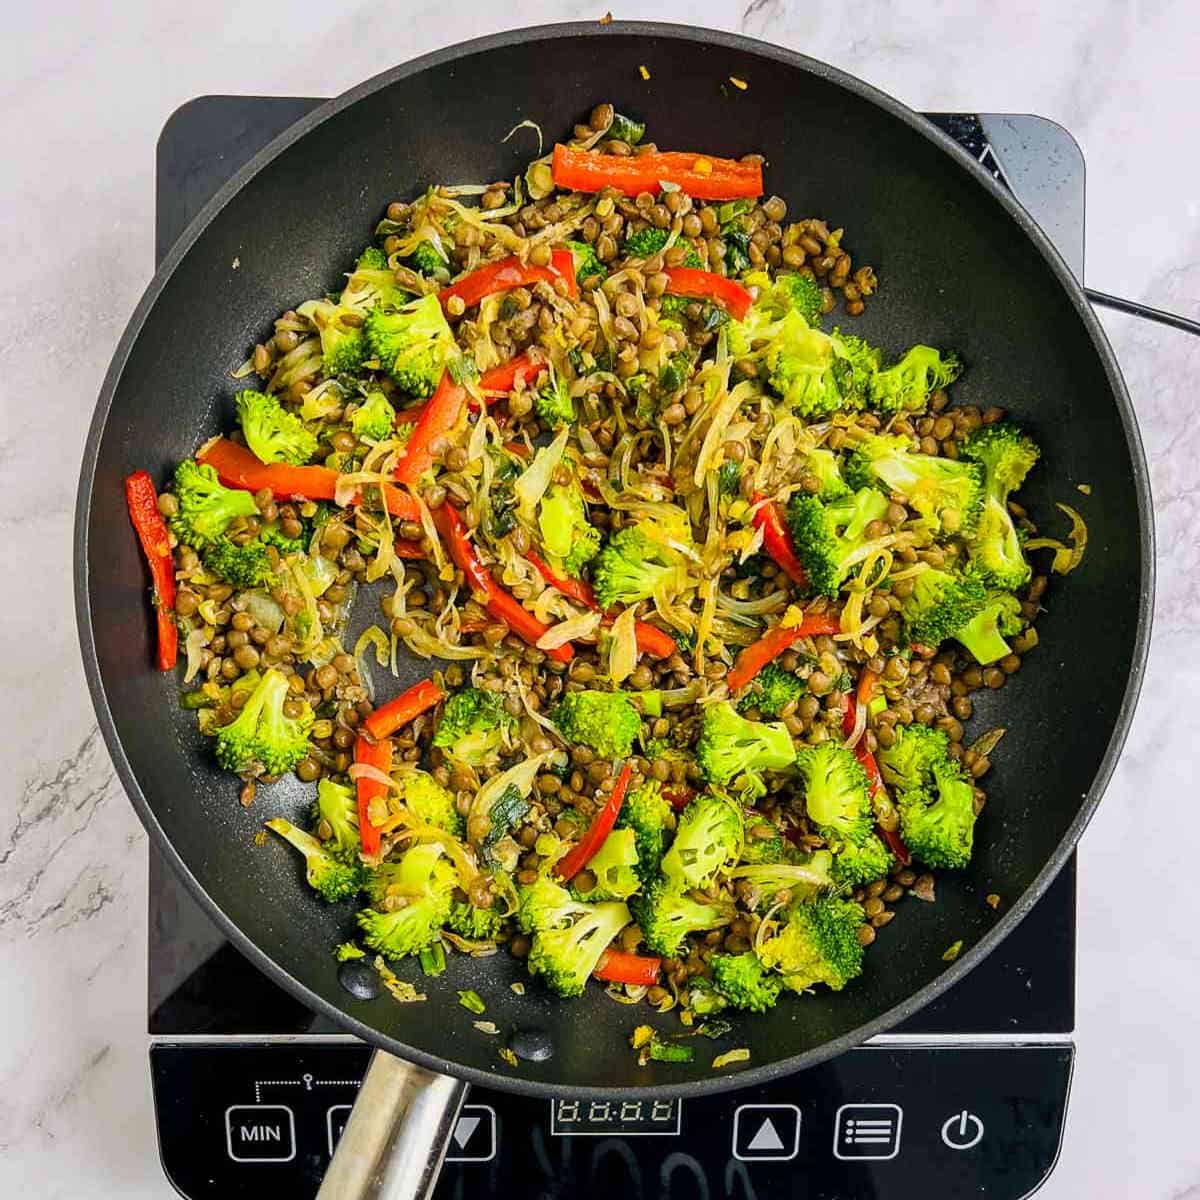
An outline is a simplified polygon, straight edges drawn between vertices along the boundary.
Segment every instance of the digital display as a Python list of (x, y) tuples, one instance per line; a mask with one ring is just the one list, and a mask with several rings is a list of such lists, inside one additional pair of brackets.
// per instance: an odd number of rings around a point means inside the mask
[(592, 1100), (551, 1100), (551, 1133), (555, 1136), (625, 1136), (678, 1135), (681, 1128), (681, 1101), (660, 1099)]

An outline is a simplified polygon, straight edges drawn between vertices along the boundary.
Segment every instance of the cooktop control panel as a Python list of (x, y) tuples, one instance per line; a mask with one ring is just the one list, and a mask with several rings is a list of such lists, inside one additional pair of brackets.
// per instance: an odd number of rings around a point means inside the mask
[[(472, 1087), (457, 1121), (435, 1197), (444, 1200), (525, 1195), (545, 1200), (907, 1200), (915, 1196), (1016, 1200), (1033, 1192), (1050, 1171), (1058, 1154), (1073, 1062), (1070, 1044), (992, 1044), (866, 1046), (814, 1069), (759, 1087), (711, 1097), (669, 1100), (635, 1095), (613, 1100), (529, 1098)], [(154, 1046), (151, 1059), (163, 1167), (176, 1189), (193, 1200), (264, 1196), (313, 1197), (347, 1118), (371, 1052), (349, 1042)]]

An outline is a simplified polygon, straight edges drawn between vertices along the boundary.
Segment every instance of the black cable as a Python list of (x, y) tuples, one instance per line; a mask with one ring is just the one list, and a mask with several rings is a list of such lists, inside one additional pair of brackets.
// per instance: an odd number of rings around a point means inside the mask
[(1158, 323), (1195, 335), (1200, 336), (1200, 322), (1135, 302), (1094, 290), (1086, 287), (1085, 293), (1090, 301), (1094, 304)]

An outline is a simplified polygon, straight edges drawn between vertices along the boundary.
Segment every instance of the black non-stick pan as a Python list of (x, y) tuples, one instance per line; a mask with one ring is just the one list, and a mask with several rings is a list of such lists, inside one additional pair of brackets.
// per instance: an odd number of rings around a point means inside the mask
[[(1024, 917), (1068, 856), (1108, 781), (1130, 721), (1145, 660), (1152, 595), (1152, 506), (1134, 416), (1114, 357), (1081, 288), (1027, 214), (954, 144), (906, 107), (838, 71), (791, 52), (730, 35), (662, 25), (563, 25), (507, 33), (438, 52), (385, 73), (315, 111), (265, 149), (221, 190), (171, 251), (133, 315), (105, 380), (83, 458), (76, 527), (76, 602), (85, 667), (102, 730), (121, 778), (150, 834), (222, 930), (255, 964), (313, 1008), (396, 1058), (463, 1080), (543, 1095), (692, 1094), (751, 1084), (820, 1062), (905, 1019), (972, 968)], [(578, 1003), (559, 1002), (534, 984), (520, 997), (508, 988), (525, 971), (504, 953), (482, 961), (454, 955), (445, 975), (420, 980), (427, 1002), (400, 1005), (386, 995), (360, 999), (344, 986), (329, 948), (345, 937), (351, 912), (315, 903), (286, 847), (254, 843), (266, 816), (304, 812), (307, 788), (292, 779), (262, 791), (247, 810), (177, 700), (178, 681), (153, 670), (144, 567), (123, 506), (122, 477), (140, 467), (161, 480), (204, 439), (231, 425), (231, 372), (284, 306), (333, 287), (388, 201), (437, 181), (468, 182), (514, 176), (536, 148), (501, 139), (522, 119), (535, 120), (553, 140), (602, 100), (647, 120), (657, 145), (735, 156), (754, 150), (767, 155), (767, 189), (786, 198), (792, 212), (836, 219), (858, 261), (875, 264), (884, 286), (854, 331), (894, 352), (918, 340), (958, 349), (969, 366), (954, 399), (1009, 408), (1044, 450), (1022, 498), (1047, 528), (1057, 525), (1056, 499), (1081, 508), (1091, 533), (1083, 565), (1049, 589), (1038, 651), (1001, 692), (980, 698), (975, 728), (1005, 726), (969, 870), (939, 876), (936, 902), (905, 913), (870, 950), (863, 977), (840, 994), (819, 993), (740, 1020), (728, 1043), (751, 1051), (743, 1069), (714, 1071), (706, 1054), (691, 1064), (637, 1064), (626, 1042), (636, 1014), (593, 988)], [(412, 1097), (428, 1144), (462, 1092), (445, 1082), (423, 1091), (393, 1068), (366, 1089), (327, 1195), (367, 1195), (365, 1177), (387, 1175), (377, 1145), (396, 1139), (389, 1112), (399, 1093)], [(501, 1039), (477, 1033), (455, 994), (467, 986), (484, 993)], [(409, 1195), (430, 1174), (410, 1143)], [(396, 687), (427, 674), (429, 664), (412, 662)], [(364, 1105), (373, 1097), (383, 1130), (368, 1128)], [(966, 949), (952, 965), (942, 955), (960, 938)], [(990, 892), (1004, 897), (999, 915), (981, 901)], [(518, 1066), (500, 1061), (499, 1045), (515, 1049)]]

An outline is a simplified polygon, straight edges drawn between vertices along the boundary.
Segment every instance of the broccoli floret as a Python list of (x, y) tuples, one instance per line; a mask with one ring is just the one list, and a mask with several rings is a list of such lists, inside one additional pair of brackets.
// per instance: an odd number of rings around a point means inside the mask
[(596, 276), (602, 279), (607, 275), (606, 269), (597, 256), (593, 246), (585, 242), (568, 240), (565, 245), (571, 250), (573, 255), (577, 282), (581, 283), (586, 279)]
[(870, 379), (877, 363), (876, 352), (860, 339), (835, 333), (827, 334), (811, 326), (797, 310), (793, 309), (769, 326), (749, 329), (750, 340), (767, 339), (761, 352), (771, 388), (798, 414), (809, 419), (817, 419), (837, 411), (862, 409)]
[(417, 771), (406, 775), (401, 779), (403, 790), (402, 795), (405, 806), (420, 820), (444, 830), (454, 836), (461, 839), (465, 830), (465, 820), (456, 808), (454, 796), (425, 771)]
[(314, 804), (314, 819), (329, 826), (330, 834), (324, 845), (337, 857), (345, 862), (357, 863), (361, 848), (360, 828), (356, 795), (353, 788), (324, 777), (318, 783), (317, 798)]
[(240, 546), (226, 537), (220, 536), (201, 551), (205, 567), (239, 590), (260, 587), (269, 581), (275, 572), (265, 545), (258, 538)]
[(781, 893), (788, 893), (793, 900), (810, 899), (833, 888), (833, 856), (829, 850), (818, 850), (808, 855), (800, 856), (793, 862), (784, 862), (740, 865), (730, 872), (730, 878), (744, 880), (753, 885), (755, 895), (748, 901), (751, 907), (760, 908), (776, 902)]
[(356, 437), (380, 441), (390, 436), (395, 428), (395, 410), (382, 391), (373, 391), (366, 398), (363, 403), (351, 416), (351, 429)]
[(433, 395), (450, 358), (456, 351), (454, 336), (446, 320), (436, 295), (430, 294), (393, 312), (375, 308), (368, 313), (363, 326), (371, 351), (398, 386), (408, 393), (424, 398)]
[(500, 933), (504, 923), (504, 918), (496, 907), (480, 908), (467, 901), (458, 901), (453, 903), (447, 925), (450, 930), (469, 940), (496, 940)]
[(588, 979), (608, 945), (631, 920), (628, 907), (619, 900), (590, 905), (574, 902), (563, 923), (541, 928), (534, 934), (528, 960), (530, 973), (541, 975), (551, 990), (563, 997), (580, 996)]
[(515, 726), (515, 718), (505, 710), (503, 696), (497, 692), (470, 687), (453, 694), (447, 701), (437, 725), (432, 744), (444, 750), (451, 758), (473, 766), (480, 765), (503, 745), (505, 732)]
[(822, 289), (816, 278), (786, 272), (777, 275), (766, 298), (766, 305), (782, 314), (786, 311), (796, 311), (812, 326), (816, 325), (822, 313)]
[(575, 900), (567, 889), (546, 876), (541, 876), (532, 883), (518, 888), (517, 923), (522, 932), (529, 934), (568, 923), (583, 906), (582, 902)]
[(448, 266), (448, 260), (433, 242), (426, 240), (419, 242), (406, 261), (410, 267), (421, 274), (428, 276), (434, 275), (441, 271), (445, 271)]
[(943, 731), (915, 723), (908, 726), (897, 726), (895, 742), (889, 747), (881, 747), (876, 754), (883, 780), (890, 786), (900, 791), (906, 791), (923, 788), (929, 778), (933, 765), (947, 758), (949, 751), (949, 739)]
[(601, 534), (589, 520), (580, 488), (573, 483), (564, 486), (555, 484), (549, 488), (538, 509), (538, 523), (543, 546), (549, 555), (562, 564), (565, 573), (574, 578), (578, 578), (584, 566), (600, 551)]
[(741, 810), (728, 798), (714, 794), (702, 794), (691, 801), (680, 815), (674, 840), (662, 860), (661, 869), (664, 878), (680, 889), (701, 888), (707, 886), (719, 871), (739, 858), (743, 840), (743, 822)]
[(302, 701), (302, 713), (295, 718), (287, 717), (282, 709), (289, 696), (288, 679), (280, 670), (273, 668), (265, 672), (238, 715), (231, 723), (216, 729), (216, 756), (222, 766), (235, 773), (244, 773), (259, 765), (266, 774), (277, 775), (291, 770), (308, 752), (308, 737), (315, 716), (310, 706)]
[(817, 479), (819, 487), (815, 494), (822, 501), (835, 500), (850, 494), (851, 488), (843, 477), (839, 464), (838, 456), (832, 451), (822, 448), (817, 448), (807, 452), (804, 456), (804, 463), (806, 471)]
[(983, 666), (997, 661), (1010, 653), (1010, 648), (1005, 638), (1014, 636), (1020, 632), (1023, 626), (1020, 601), (1009, 592), (990, 592), (982, 609), (970, 621), (956, 629), (953, 635), (975, 658)]
[(539, 421), (552, 428), (557, 428), (574, 423), (575, 417), (574, 401), (571, 397), (568, 384), (564, 379), (554, 378), (543, 384), (537, 391), (534, 398), (535, 413)]
[(868, 884), (886, 877), (894, 862), (893, 854), (879, 837), (872, 836), (859, 845), (848, 842), (840, 843), (833, 857), (832, 870), (835, 883), (848, 887)]
[(902, 601), (900, 612), (905, 622), (905, 633), (908, 641), (935, 647), (974, 619), (986, 603), (987, 593), (985, 586), (971, 572), (953, 572), (932, 568), (914, 577), (912, 593)]
[(1007, 505), (1009, 495), (1019, 488), (1040, 454), (1035, 442), (1009, 421), (979, 427), (964, 440), (960, 448), (963, 457), (980, 464), (984, 471), (984, 499), (982, 512), (970, 544), (971, 561), (988, 582), (999, 588), (1012, 590), (1025, 584), (1032, 573), (1022, 551), (1021, 542)]
[(343, 900), (355, 895), (362, 885), (362, 869), (358, 865), (339, 860), (329, 849), (310, 834), (281, 818), (266, 821), (267, 827), (278, 834), (304, 855), (307, 882), (324, 900), (331, 903)]
[(630, 909), (641, 930), (648, 950), (664, 957), (675, 957), (685, 936), (725, 926), (731, 923), (736, 915), (734, 905), (724, 902), (698, 902), (680, 890), (672, 880), (660, 876), (648, 884), (643, 894), (630, 900)]
[(881, 435), (868, 435), (857, 443), (847, 468), (847, 478), (856, 486), (878, 482), (891, 492), (899, 493), (922, 516), (934, 532), (968, 535), (976, 527), (983, 504), (983, 472), (977, 463), (910, 452), (907, 438)]
[(782, 972), (784, 986), (800, 993), (822, 982), (837, 992), (862, 971), (863, 948), (858, 939), (858, 932), (865, 919), (862, 907), (854, 902), (831, 898), (820, 898), (795, 905), (789, 910), (787, 923), (775, 937), (766, 939), (758, 950), (763, 964)]
[(350, 275), (339, 299), (340, 306), (353, 308), (360, 311), (377, 305), (387, 307), (399, 307), (413, 298), (410, 293), (399, 286), (382, 250), (368, 246), (357, 259), (355, 270)]
[(247, 445), (259, 460), (265, 463), (284, 462), (295, 465), (304, 464), (316, 454), (317, 438), (307, 431), (298, 417), (284, 409), (276, 397), (246, 388), (236, 395), (236, 408)]
[(619, 692), (580, 691), (567, 694), (550, 716), (566, 741), (589, 746), (602, 758), (621, 759), (630, 754), (634, 740), (641, 732), (641, 718), (627, 693)]
[(898, 803), (902, 836), (911, 853), (928, 866), (938, 868), (962, 868), (969, 864), (973, 846), (973, 831), (976, 819), (973, 784), (954, 760), (947, 758), (933, 764), (931, 770), (935, 799), (927, 789), (917, 789), (900, 794)]
[(739, 496), (742, 471), (741, 463), (732, 459), (727, 459), (720, 467), (718, 471), (718, 491), (721, 496), (735, 497)]
[(874, 373), (869, 384), (869, 400), (871, 405), (887, 413), (921, 411), (926, 407), (930, 393), (954, 382), (962, 372), (962, 364), (957, 355), (951, 352), (943, 355), (933, 348), (925, 345), (916, 345), (909, 349), (899, 361)]
[(622, 248), (623, 257), (643, 259), (652, 257), (663, 250), (670, 235), (670, 230), (647, 226), (625, 238)]
[[(331, 303), (327, 301), (313, 301), (302, 305), (299, 311), (316, 325), (321, 342), (324, 373), (329, 376), (358, 373), (368, 355), (368, 348), (361, 326), (361, 316), (356, 308)], [(348, 316), (356, 318), (348, 323), (343, 319)]]
[(282, 557), (294, 554), (307, 553), (311, 541), (313, 529), (319, 524), (323, 524), (325, 517), (321, 516), (320, 522), (316, 518), (302, 523), (303, 527), (300, 537), (288, 538), (281, 532), (278, 520), (269, 524), (262, 526), (257, 539), (264, 544), (274, 545)]
[(409, 849), (398, 862), (384, 862), (369, 875), (367, 890), (376, 904), (391, 899), (404, 902), (401, 906), (387, 911), (368, 909), (359, 912), (357, 918), (366, 945), (389, 958), (399, 958), (417, 953), (435, 943), (451, 913), (452, 895), (459, 879), (451, 863), (443, 857), (442, 846), (423, 842)]
[(637, 856), (637, 873), (646, 884), (657, 875), (665, 849), (672, 818), (671, 806), (661, 793), (661, 784), (652, 778), (626, 796), (616, 820), (616, 829), (633, 829)]
[(797, 554), (815, 592), (836, 598), (841, 585), (860, 563), (877, 549), (889, 544), (889, 537), (867, 538), (866, 529), (871, 522), (882, 519), (888, 507), (887, 497), (873, 488), (863, 488), (847, 497), (827, 502), (802, 493), (795, 494), (789, 502), (787, 517)]
[(576, 898), (590, 902), (605, 900), (627, 900), (641, 886), (637, 871), (638, 859), (635, 830), (626, 828), (612, 831), (584, 869), (595, 877), (594, 885), (586, 891), (579, 886), (577, 875), (571, 889)]
[(868, 780), (865, 770), (853, 753), (837, 742), (830, 740), (814, 746), (805, 746), (796, 754), (796, 764), (804, 782), (806, 811), (810, 820), (832, 846), (845, 842), (861, 846), (873, 837), (874, 817), (870, 801)]
[[(749, 813), (746, 818), (747, 834), (740, 859), (740, 863), (750, 865), (771, 865), (787, 863), (791, 859), (792, 848), (780, 830), (765, 819), (754, 822), (754, 813)], [(763, 831), (764, 836), (760, 836), (755, 830)]]
[(761, 1013), (770, 1009), (777, 1002), (783, 986), (778, 976), (771, 974), (753, 952), (748, 951), (741, 954), (716, 954), (711, 961), (714, 985), (724, 998), (735, 1008)]
[[(718, 305), (701, 301), (685, 296), (666, 294), (660, 300), (660, 317), (683, 323), (688, 317), (688, 309), (693, 305), (698, 305), (700, 312), (699, 318), (695, 323), (706, 331), (714, 331), (726, 325), (732, 328), (736, 326), (726, 311)], [(703, 266), (696, 255), (696, 262), (688, 261), (695, 255), (693, 250), (685, 260), (685, 266)]]
[(708, 706), (704, 714), (701, 734), (696, 747), (697, 760), (705, 777), (710, 783), (725, 784), (746, 771), (756, 775), (765, 770), (783, 770), (795, 762), (795, 751), (790, 734), (783, 724), (751, 721), (739, 715), (727, 700)]
[(743, 713), (750, 709), (757, 709), (763, 716), (778, 717), (782, 709), (793, 701), (801, 698), (807, 691), (807, 684), (793, 673), (786, 670), (773, 660), (765, 666), (754, 678), (749, 688), (738, 702), (738, 710)]
[(219, 538), (235, 518), (256, 515), (257, 509), (252, 494), (248, 491), (226, 488), (220, 483), (215, 469), (187, 458), (176, 467), (172, 489), (178, 502), (178, 512), (169, 519), (169, 524), (179, 541), (200, 550)]

